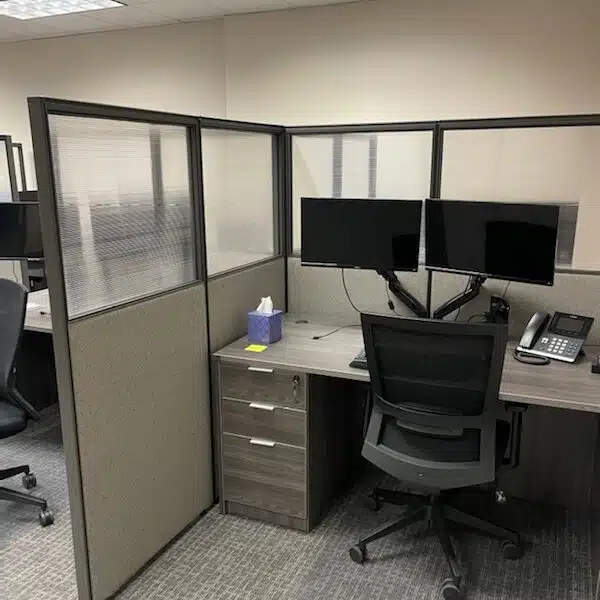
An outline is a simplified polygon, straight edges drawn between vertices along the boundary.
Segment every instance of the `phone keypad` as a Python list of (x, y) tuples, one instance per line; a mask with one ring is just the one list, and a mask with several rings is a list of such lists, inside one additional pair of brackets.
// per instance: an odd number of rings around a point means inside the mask
[(545, 353), (558, 357), (556, 358), (572, 359), (576, 358), (582, 346), (582, 341), (556, 335), (544, 335), (539, 342), (539, 349)]

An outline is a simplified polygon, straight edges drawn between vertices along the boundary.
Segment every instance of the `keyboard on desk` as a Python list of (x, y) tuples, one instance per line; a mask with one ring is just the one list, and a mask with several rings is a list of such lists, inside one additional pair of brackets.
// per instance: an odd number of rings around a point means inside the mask
[(368, 370), (368, 368), (365, 349), (363, 347), (355, 357), (349, 364), (350, 367)]

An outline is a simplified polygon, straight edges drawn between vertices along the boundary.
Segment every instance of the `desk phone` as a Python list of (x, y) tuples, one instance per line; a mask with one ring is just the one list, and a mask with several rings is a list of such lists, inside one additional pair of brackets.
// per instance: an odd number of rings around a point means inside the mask
[(572, 363), (576, 361), (594, 321), (591, 317), (556, 312), (552, 317), (547, 313), (539, 311), (535, 313), (529, 322), (518, 345), (517, 350), (526, 354)]

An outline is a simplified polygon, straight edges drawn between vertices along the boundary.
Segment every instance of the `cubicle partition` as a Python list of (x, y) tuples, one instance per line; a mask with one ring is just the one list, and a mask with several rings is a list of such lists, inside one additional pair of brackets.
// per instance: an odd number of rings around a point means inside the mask
[(207, 236), (206, 241), (210, 322), (209, 327), (211, 352), (247, 333), (247, 313), (259, 304), (262, 297), (270, 294), (277, 308), (286, 309), (285, 213), (283, 204), (285, 131), (283, 127), (214, 119), (201, 118), (203, 189)]
[(197, 118), (36, 98), (29, 102), (51, 304), (63, 438), (66, 455), (79, 597), (103, 600), (118, 590), (154, 555), (213, 503), (206, 279), (200, 161), (200, 133)]

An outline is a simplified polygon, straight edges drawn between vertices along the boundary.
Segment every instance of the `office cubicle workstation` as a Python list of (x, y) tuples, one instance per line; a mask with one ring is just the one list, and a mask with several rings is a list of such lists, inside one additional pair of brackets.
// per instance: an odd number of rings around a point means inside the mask
[[(344, 283), (336, 270), (301, 265), (301, 198), (412, 200), (435, 198), (529, 201), (558, 205), (559, 221), (555, 286), (531, 289), (527, 284), (487, 280), (477, 299), (462, 308), (460, 321), (485, 311), (491, 294), (511, 299), (510, 337), (516, 339), (535, 310), (562, 310), (596, 317), (594, 266), (587, 220), (593, 205), (568, 197), (571, 173), (548, 189), (535, 189), (531, 173), (520, 173), (500, 149), (523, 145), (528, 149), (545, 147), (549, 136), (570, 136), (569, 152), (579, 151), (579, 131), (587, 144), (600, 124), (600, 116), (554, 117), (290, 128), (33, 97), (29, 102), (47, 273), (62, 427), (67, 465), (79, 597), (103, 599), (117, 592), (167, 545), (206, 512), (218, 497), (222, 511), (307, 531), (322, 521), (360, 454), (369, 389), (369, 372), (348, 365), (363, 345), (358, 314), (347, 301), (346, 291), (360, 311), (410, 315), (404, 304), (388, 296), (389, 284), (372, 270), (348, 270)], [(510, 496), (585, 510), (597, 509), (597, 401), (600, 379), (591, 378), (586, 361), (573, 365), (553, 362), (543, 375), (507, 355), (499, 399), (525, 406), (520, 465), (504, 475), (503, 488)], [(396, 272), (401, 287), (429, 313), (465, 288), (466, 276), (423, 269), (425, 246), (416, 251), (417, 269)], [(283, 339), (262, 352), (247, 352), (247, 314), (267, 295), (287, 314)], [(535, 162), (536, 176), (560, 158), (571, 170), (581, 163), (556, 152)], [(467, 154), (482, 175), (475, 182), (461, 159)], [(587, 340), (599, 344), (597, 322)], [(505, 179), (527, 183), (500, 189)], [(565, 442), (559, 449), (553, 441), (558, 434)]]

